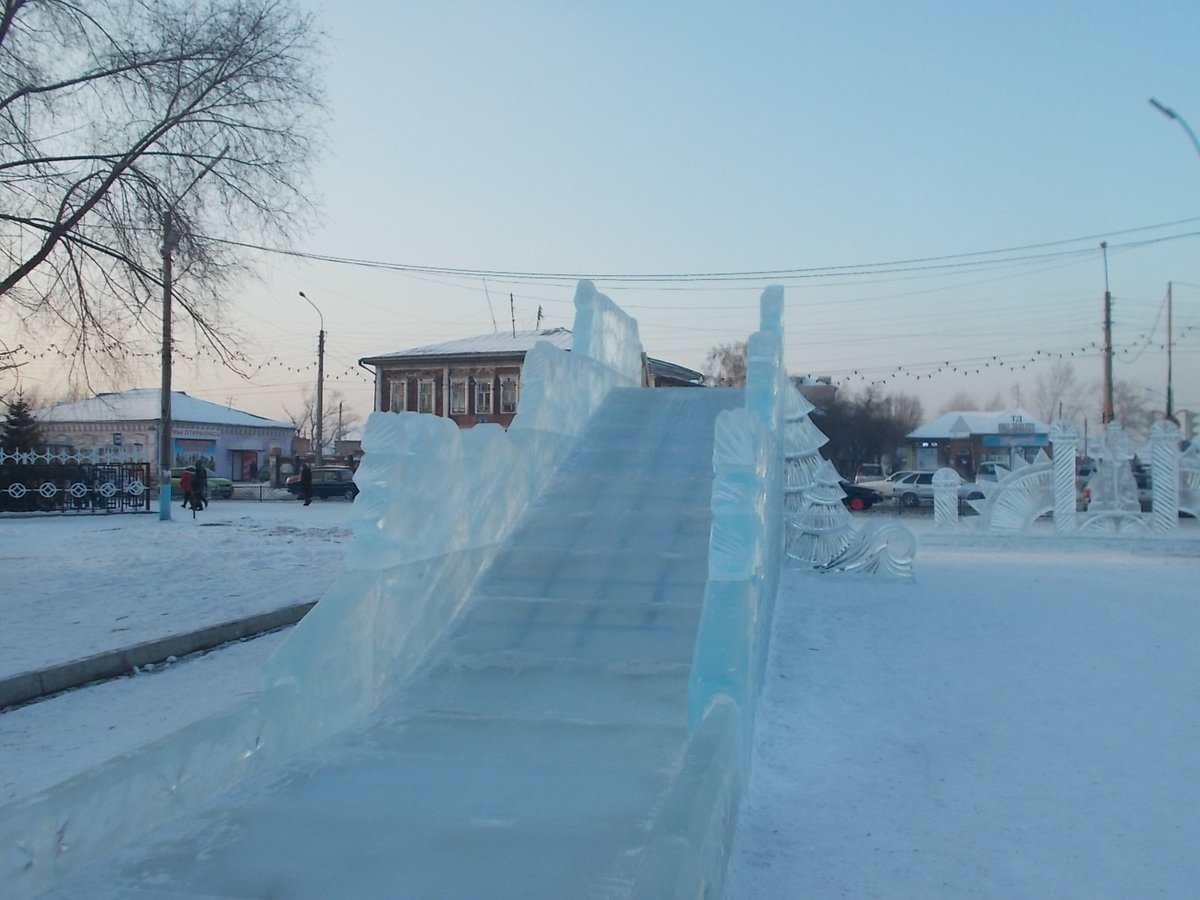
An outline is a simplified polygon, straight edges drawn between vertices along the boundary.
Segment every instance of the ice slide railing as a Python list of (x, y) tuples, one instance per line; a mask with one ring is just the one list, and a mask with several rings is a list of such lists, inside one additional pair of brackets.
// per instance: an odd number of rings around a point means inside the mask
[[(507, 434), (495, 425), (462, 431), (436, 416), (373, 414), (368, 423), (363, 464), (356, 477), (362, 491), (353, 510), (354, 541), (345, 572), (295, 630), (268, 667), (266, 689), (238, 705), (0, 811), (0, 881), (5, 899), (28, 897), (46, 889), (70, 869), (178, 815), (368, 714), (385, 692), (413, 668), (462, 601), (523, 510), (544, 486), (568, 447), (611, 388), (641, 384), (641, 351), (636, 322), (585, 281), (576, 288), (573, 351), (566, 352), (542, 342), (526, 355), (519, 412)], [(427, 513), (421, 523), (408, 519), (415, 509)]]
[(774, 600), (778, 587), (783, 551), (783, 466), (782, 431), (785, 391), (791, 390), (783, 364), (782, 339), (783, 289), (773, 286), (762, 293), (759, 330), (747, 342), (746, 408), (719, 413), (716, 423), (708, 577), (693, 658), (688, 694), (689, 738), (683, 765), (655, 822), (633, 896), (639, 899), (720, 897), (740, 806), (749, 776), (754, 718), (767, 658)]

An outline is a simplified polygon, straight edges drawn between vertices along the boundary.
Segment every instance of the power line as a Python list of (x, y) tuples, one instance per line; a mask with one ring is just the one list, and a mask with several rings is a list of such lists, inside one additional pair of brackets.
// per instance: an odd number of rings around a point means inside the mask
[[(834, 276), (854, 276), (955, 270), (1067, 258), (1095, 254), (1094, 246), (1042, 253), (1029, 253), (1057, 247), (1195, 223), (1200, 217), (1093, 235), (979, 251), (854, 264), (732, 271), (627, 274), (622, 273), (551, 272), (489, 270), (464, 267), (450, 267), (357, 258), (269, 247), (240, 241), (216, 239), (219, 243), (290, 257), (359, 267), (464, 278), (495, 279), (513, 281), (564, 281), (585, 278), (614, 283), (670, 283), (809, 279)], [(1156, 243), (1198, 236), (1200, 231), (1190, 231), (1161, 237), (1110, 245), (1111, 249), (1132, 249)], [(1028, 255), (1007, 256), (1016, 253)]]

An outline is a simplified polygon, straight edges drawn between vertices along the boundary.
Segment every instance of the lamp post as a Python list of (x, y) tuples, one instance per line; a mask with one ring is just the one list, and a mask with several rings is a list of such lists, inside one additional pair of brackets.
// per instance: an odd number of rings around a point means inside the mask
[(322, 431), (323, 409), (323, 366), (325, 335), (323, 316), (320, 310), (306, 295), (303, 291), (299, 291), (299, 296), (308, 302), (318, 314), (320, 321), (320, 326), (318, 346), (318, 371), (317, 380), (315, 426), (316, 454), (316, 464), (321, 465), (323, 458), (323, 435)]
[(1189, 138), (1198, 155), (1200, 155), (1200, 141), (1184, 119), (1180, 116), (1172, 109), (1163, 105), (1153, 98), (1149, 98), (1149, 103), (1158, 111), (1168, 118), (1175, 121), (1182, 127)]

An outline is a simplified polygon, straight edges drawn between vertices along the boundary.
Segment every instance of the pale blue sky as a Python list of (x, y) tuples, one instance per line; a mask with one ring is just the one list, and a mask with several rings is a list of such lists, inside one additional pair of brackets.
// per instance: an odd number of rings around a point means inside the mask
[[(1085, 238), (1019, 256), (1074, 249), (1079, 254), (982, 269), (977, 258), (955, 271), (889, 272), (786, 280), (787, 365), (793, 373), (829, 374), (856, 390), (868, 379), (899, 373), (888, 385), (921, 396), (931, 416), (949, 395), (965, 389), (983, 402), (1019, 381), (1029, 390), (1038, 366), (1013, 373), (1007, 366), (1099, 340), (1104, 276), (1098, 241), (1107, 235), (1117, 350), (1153, 333), (1151, 345), (1119, 354), (1116, 373), (1162, 401), (1165, 374), (1163, 294), (1175, 280), (1176, 405), (1200, 407), (1200, 236), (1132, 248), (1128, 242), (1200, 232), (1200, 158), (1182, 129), (1147, 105), (1153, 95), (1200, 129), (1200, 4), (1191, 2), (826, 3), (516, 2), (356, 2), (312, 3), (331, 40), (327, 72), (332, 115), (326, 157), (314, 175), (323, 207), (320, 226), (298, 242), (308, 252), (392, 263), (520, 272), (585, 274), (638, 318), (649, 354), (698, 368), (712, 345), (744, 338), (755, 326), (758, 295), (772, 277), (730, 283), (625, 283), (604, 276), (819, 268), (927, 258)], [(573, 280), (487, 280), (425, 275), (267, 257), (264, 282), (231, 299), (230, 316), (246, 331), (248, 357), (274, 361), (250, 384), (182, 363), (176, 382), (184, 390), (274, 416), (312, 379), (312, 360), (317, 322), (295, 291), (304, 290), (321, 308), (329, 335), (331, 390), (340, 389), (361, 413), (371, 406), (365, 378), (341, 375), (363, 356), (486, 331), (511, 328), (508, 294), (513, 293), (518, 328), (530, 328), (541, 304), (547, 325), (571, 325)], [(1094, 349), (1075, 364), (1081, 378), (1099, 380), (1100, 359)], [(968, 377), (956, 372), (994, 356), (1008, 364)], [(1184, 224), (1120, 236), (1123, 230), (1191, 219)]]

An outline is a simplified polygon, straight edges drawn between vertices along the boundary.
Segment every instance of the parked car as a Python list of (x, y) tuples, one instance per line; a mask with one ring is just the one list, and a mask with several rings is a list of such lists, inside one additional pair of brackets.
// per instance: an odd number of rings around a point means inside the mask
[[(353, 480), (354, 471), (348, 467), (324, 466), (326, 467), (312, 467), (312, 489), (314, 498), (325, 499), (335, 497), (342, 497), (353, 502), (359, 491)], [(286, 490), (298, 499), (301, 497), (301, 475), (295, 474), (287, 477), (285, 484)]]
[(874, 505), (884, 499), (882, 494), (875, 490), (860, 484), (854, 484), (843, 479), (840, 485), (846, 496), (842, 498), (844, 505), (851, 510), (858, 511), (870, 509)]
[(860, 485), (874, 490), (881, 494), (885, 499), (893, 497), (895, 484), (906, 476), (912, 474), (912, 470), (899, 470), (881, 480), (859, 482)]
[[(206, 468), (208, 493), (211, 498), (220, 499), (230, 499), (233, 495), (233, 482), (229, 479), (219, 476), (211, 469)], [(183, 467), (171, 467), (171, 485), (172, 499), (182, 499), (183, 495), (180, 485), (180, 476), (185, 469), (195, 470), (193, 466)]]
[(883, 480), (886, 476), (886, 473), (882, 464), (876, 463), (864, 463), (859, 465), (854, 477), (854, 484)]
[[(914, 508), (922, 504), (933, 504), (935, 491), (933, 481), (935, 473), (932, 469), (905, 473), (892, 486), (893, 496), (903, 506)], [(967, 500), (979, 500), (984, 498), (984, 493), (975, 482), (960, 481), (957, 493), (960, 506)]]
[(933, 481), (934, 471), (930, 470), (923, 471), (912, 471), (894, 483), (893, 490), (893, 496), (899, 501), (902, 506), (915, 508), (922, 503), (933, 503), (934, 493)]

